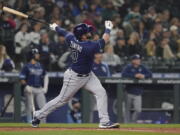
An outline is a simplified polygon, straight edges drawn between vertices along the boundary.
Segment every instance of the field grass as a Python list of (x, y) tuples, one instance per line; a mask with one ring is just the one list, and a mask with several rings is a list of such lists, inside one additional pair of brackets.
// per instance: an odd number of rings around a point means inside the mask
[[(157, 132), (137, 131), (139, 130), (135, 131), (127, 130), (129, 131), (119, 130), (112, 130), (114, 129), (108, 130), (103, 130), (97, 129), (98, 125), (96, 124), (43, 124), (39, 127), (41, 128), (30, 128), (32, 127), (28, 124), (18, 123), (0, 123), (0, 135), (180, 135), (180, 133), (165, 133)], [(150, 124), (123, 124), (122, 123), (121, 128), (125, 129), (128, 128), (128, 129), (133, 128), (138, 128), (159, 129), (171, 129), (176, 128), (180, 129), (180, 124), (164, 124), (160, 125)], [(9, 128), (9, 130), (3, 130), (3, 128)], [(52, 129), (49, 128), (54, 128)], [(48, 131), (47, 129), (48, 127)]]

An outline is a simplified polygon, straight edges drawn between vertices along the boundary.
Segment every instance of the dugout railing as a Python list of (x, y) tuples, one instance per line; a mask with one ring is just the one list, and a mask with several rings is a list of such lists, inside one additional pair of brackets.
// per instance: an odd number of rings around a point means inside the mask
[[(119, 122), (123, 122), (123, 104), (122, 106), (124, 93), (123, 86), (125, 84), (134, 84), (132, 83), (147, 84), (165, 85), (170, 84), (168, 85), (173, 85), (173, 102), (174, 106), (173, 113), (173, 123), (179, 123), (180, 121), (180, 115), (179, 117), (180, 112), (179, 107), (180, 109), (180, 79), (179, 74), (156, 74), (155, 73), (154, 78), (150, 79), (139, 80), (135, 80), (118, 77), (111, 77), (105, 78), (101, 77), (100, 79), (102, 83), (109, 84), (116, 84), (117, 86), (117, 91), (116, 89), (117, 97), (117, 104), (118, 102), (117, 109), (117, 121)], [(6, 84), (10, 85), (14, 88), (12, 88), (14, 100), (14, 114), (12, 118), (7, 117), (9, 118), (0, 117), (0, 122), (21, 122), (21, 88), (18, 77), (18, 73), (9, 73), (1, 72), (0, 75), (0, 81), (1, 85)], [(83, 122), (85, 123), (89, 123), (90, 121), (90, 117), (89, 119), (90, 113), (90, 94), (86, 91), (82, 91), (82, 106)], [(59, 72), (51, 72), (53, 73), (49, 73), (50, 81), (50, 83), (58, 83), (54, 80), (58, 80), (63, 78), (63, 73)]]

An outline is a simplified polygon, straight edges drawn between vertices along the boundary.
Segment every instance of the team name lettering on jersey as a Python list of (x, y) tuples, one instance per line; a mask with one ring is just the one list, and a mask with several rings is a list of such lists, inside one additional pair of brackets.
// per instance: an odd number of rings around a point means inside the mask
[(76, 43), (72, 41), (71, 42), (70, 47), (73, 49), (78, 50), (76, 51), (82, 52), (82, 47)]
[(33, 74), (34, 75), (38, 75), (39, 76), (43, 74), (43, 70), (41, 69), (37, 69), (31, 68), (29, 69), (31, 76)]

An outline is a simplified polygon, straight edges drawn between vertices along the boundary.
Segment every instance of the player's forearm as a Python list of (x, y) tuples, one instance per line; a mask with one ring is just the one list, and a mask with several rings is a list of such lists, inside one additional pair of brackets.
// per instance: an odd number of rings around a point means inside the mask
[(113, 28), (113, 23), (112, 22), (108, 20), (109, 21), (105, 21), (105, 26), (106, 30), (105, 28), (105, 33), (104, 33), (102, 38), (104, 39), (105, 43), (108, 43), (109, 42), (111, 29)]
[(110, 29), (108, 34), (106, 31), (107, 31), (106, 29), (105, 33), (104, 33), (102, 38), (104, 39), (105, 43), (108, 43), (110, 38)]
[(65, 36), (69, 33), (64, 29), (58, 26), (55, 28), (55, 29), (58, 34), (58, 35)]

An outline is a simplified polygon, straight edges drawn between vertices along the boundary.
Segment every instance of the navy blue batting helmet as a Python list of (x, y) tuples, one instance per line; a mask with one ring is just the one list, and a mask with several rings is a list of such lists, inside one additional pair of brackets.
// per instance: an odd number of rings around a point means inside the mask
[(91, 32), (93, 32), (93, 27), (84, 23), (80, 23), (82, 24), (78, 24), (78, 25), (74, 27), (73, 32), (75, 36), (77, 39), (81, 39), (81, 36), (84, 34)]

